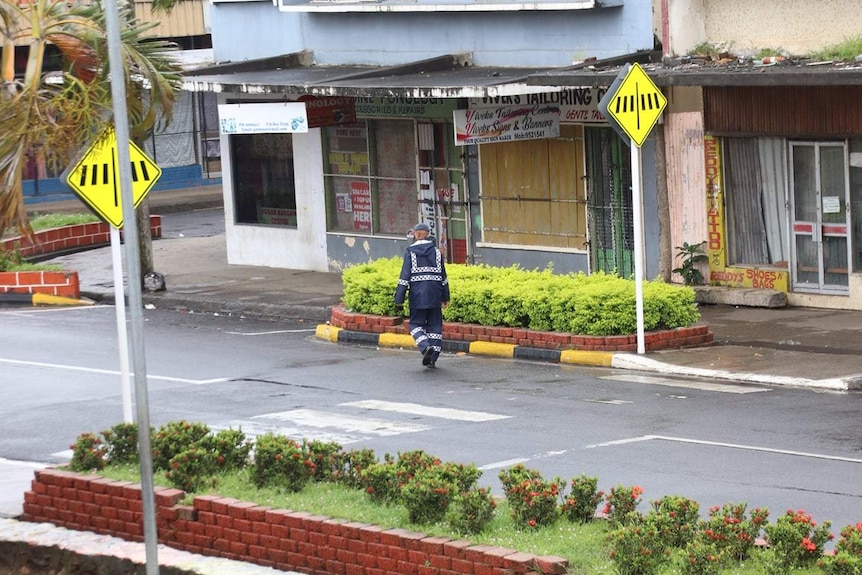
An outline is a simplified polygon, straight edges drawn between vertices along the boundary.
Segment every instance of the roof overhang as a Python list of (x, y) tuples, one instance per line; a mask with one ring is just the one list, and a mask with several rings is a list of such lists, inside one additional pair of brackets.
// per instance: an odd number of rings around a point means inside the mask
[(351, 65), (314, 65), (311, 52), (302, 52), (267, 59), (220, 65), (185, 73), (183, 88), (189, 91), (260, 95), (307, 94), (318, 96), (446, 98), (491, 97), (560, 91), (559, 87), (526, 82), (527, 78), (554, 70), (549, 68), (474, 67), (470, 54), (452, 54), (391, 67)]
[(388, 13), (399, 12), (406, 13), (429, 12), (501, 12), (524, 11), (569, 10), (586, 10), (607, 7), (621, 7), (624, 0), (524, 0), (520, 1), (504, 0), (275, 0), (280, 11), (287, 12), (339, 13), (352, 12), (384, 12)]
[[(825, 86), (862, 85), (862, 63), (830, 62), (782, 62), (771, 64), (682, 64), (674, 66), (659, 64), (642, 63), (644, 69), (658, 86), (691, 86), (708, 87), (749, 86)], [(564, 87), (580, 86), (586, 87), (611, 85), (619, 73), (621, 65), (599, 66), (587, 64), (580, 67), (543, 72), (532, 75), (526, 80), (526, 84), (549, 85)], [(637, 61), (631, 57), (630, 62)]]

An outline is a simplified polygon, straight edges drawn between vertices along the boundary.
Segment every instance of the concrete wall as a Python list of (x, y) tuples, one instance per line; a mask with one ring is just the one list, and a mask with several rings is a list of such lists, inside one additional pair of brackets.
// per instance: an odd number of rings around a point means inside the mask
[(346, 64), (392, 65), (455, 52), (473, 52), (475, 66), (567, 66), (586, 57), (608, 57), (653, 47), (652, 9), (650, 0), (627, 0), (622, 7), (586, 10), (449, 13), (336, 13), (332, 14), (281, 12), (269, 2), (222, 2), (213, 5), (212, 14), (214, 55), (217, 61), (240, 61), (294, 52), (304, 49), (313, 50), (316, 62), (323, 64)]
[(687, 53), (700, 43), (722, 43), (731, 51), (737, 53), (755, 53), (762, 48), (781, 49), (793, 55), (807, 54), (862, 34), (862, 21), (859, 17), (859, 0), (721, 0), (668, 0), (668, 18), (671, 42), (666, 52), (678, 55)]

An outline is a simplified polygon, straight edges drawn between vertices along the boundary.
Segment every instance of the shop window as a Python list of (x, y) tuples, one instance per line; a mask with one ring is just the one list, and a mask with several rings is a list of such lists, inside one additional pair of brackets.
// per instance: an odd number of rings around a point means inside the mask
[(586, 249), (586, 199), (584, 179), (583, 130), (582, 126), (561, 126), (561, 134), (559, 138), (487, 144), (480, 145), (482, 230), (484, 242), (511, 245), (538, 246), (557, 248)]
[(297, 216), (293, 156), (293, 143), (292, 134), (273, 133), (234, 135), (230, 137), (233, 172), (235, 216), (236, 224), (256, 224), (297, 227)]
[(392, 235), (403, 237), (418, 218), (416, 150), (414, 121), (410, 120), (364, 120), (352, 125), (331, 126), (324, 128), (324, 175), (327, 197), (328, 231), (374, 235)]
[(724, 156), (725, 197), (727, 218), (728, 265), (774, 265), (786, 268), (789, 257), (788, 234), (788, 221), (785, 205), (785, 195), (787, 172), (785, 155), (786, 141), (779, 138), (724, 138)]

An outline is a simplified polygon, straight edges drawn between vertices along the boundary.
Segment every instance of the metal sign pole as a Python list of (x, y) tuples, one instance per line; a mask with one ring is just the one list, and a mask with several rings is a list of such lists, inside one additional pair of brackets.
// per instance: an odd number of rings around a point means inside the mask
[(117, 149), (123, 217), (126, 227), (125, 240), (131, 327), (131, 353), (134, 371), (141, 479), (141, 486), (147, 575), (159, 575), (159, 569), (157, 552), (158, 536), (155, 514), (154, 484), (152, 458), (143, 336), (143, 320), (138, 236), (136, 228), (135, 205), (132, 188), (131, 166), (124, 62), (120, 43), (119, 12), (116, 0), (104, 2), (114, 121), (117, 138)]
[(642, 188), (642, 180), (641, 149), (633, 139), (630, 143), (632, 179), (633, 226), (634, 240), (634, 260), (637, 336), (637, 354), (645, 354), (644, 314), (643, 305), (643, 289), (642, 285), (643, 275), (644, 238), (643, 231)]
[(129, 366), (128, 337), (126, 322), (126, 311), (122, 268), (121, 245), (119, 229), (111, 225), (110, 233), (114, 287), (116, 319), (118, 336), (118, 344), (120, 360), (121, 386), (124, 422), (129, 423), (133, 422), (131, 397), (131, 386)]

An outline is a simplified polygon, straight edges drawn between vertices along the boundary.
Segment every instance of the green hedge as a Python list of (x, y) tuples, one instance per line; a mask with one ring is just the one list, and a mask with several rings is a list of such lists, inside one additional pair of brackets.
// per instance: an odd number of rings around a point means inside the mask
[[(485, 265), (465, 265), (449, 264), (447, 268), (451, 294), (450, 305), (443, 311), (446, 321), (487, 325), (516, 327), (599, 336), (633, 334), (637, 331), (634, 281), (599, 272), (588, 276), (582, 273), (558, 275), (547, 269), (543, 271), (527, 271), (517, 266), (496, 268)], [(344, 306), (351, 311), (376, 315), (399, 316), (402, 310), (394, 303), (393, 297), (403, 260), (397, 256), (347, 268), (343, 273)], [(686, 327), (697, 322), (700, 315), (695, 303), (695, 294), (692, 288), (654, 280), (643, 283), (644, 327), (646, 331)]]

